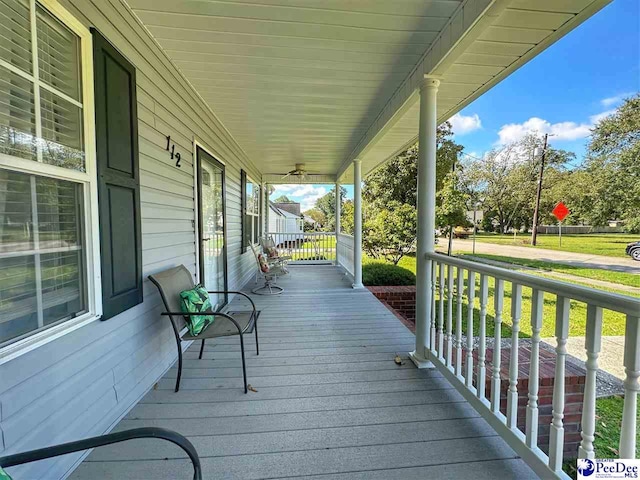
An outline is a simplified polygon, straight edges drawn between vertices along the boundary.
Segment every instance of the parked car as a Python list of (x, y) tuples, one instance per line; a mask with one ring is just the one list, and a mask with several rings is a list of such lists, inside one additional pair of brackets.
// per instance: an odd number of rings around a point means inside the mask
[(627, 255), (631, 256), (634, 260), (639, 261), (640, 261), (640, 241), (636, 241), (628, 244), (625, 251)]
[(472, 229), (468, 229), (461, 226), (458, 226), (454, 228), (453, 233), (453, 238), (460, 239), (467, 239), (473, 233)]

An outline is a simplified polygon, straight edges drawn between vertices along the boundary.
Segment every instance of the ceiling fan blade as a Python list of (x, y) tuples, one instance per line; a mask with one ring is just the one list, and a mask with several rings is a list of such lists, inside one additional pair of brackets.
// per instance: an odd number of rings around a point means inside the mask
[(288, 172), (288, 173), (284, 175), (281, 179), (282, 180), (286, 179), (287, 178), (291, 175), (291, 172)]

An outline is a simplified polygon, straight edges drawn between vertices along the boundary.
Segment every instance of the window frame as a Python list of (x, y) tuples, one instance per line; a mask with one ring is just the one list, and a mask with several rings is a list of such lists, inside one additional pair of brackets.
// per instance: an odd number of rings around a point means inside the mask
[[(250, 238), (252, 241), (252, 246), (257, 247), (259, 244), (261, 234), (262, 234), (260, 226), (261, 218), (261, 203), (260, 199), (262, 194), (262, 189), (261, 184), (255, 181), (245, 171), (245, 182), (242, 193), (244, 200), (243, 222), (246, 226), (245, 217), (248, 216), (252, 217)], [(248, 208), (248, 203), (247, 186), (249, 183), (253, 185), (253, 187), (258, 189), (257, 202), (257, 213), (249, 213)], [(255, 233), (255, 242), (253, 242), (253, 233)], [(257, 218), (257, 225), (253, 223)], [(250, 247), (247, 245), (242, 248)], [(257, 231), (253, 232), (256, 227)]]
[[(37, 348), (100, 318), (102, 313), (101, 280), (101, 265), (99, 239), (97, 178), (94, 101), (93, 54), (92, 36), (89, 29), (85, 26), (55, 0), (29, 0), (32, 49), (32, 58), (38, 57), (36, 22), (36, 5), (40, 5), (72, 32), (77, 35), (80, 41), (80, 71), (82, 99), (81, 103), (83, 124), (85, 171), (81, 172), (40, 162), (40, 157), (36, 160), (31, 160), (0, 153), (0, 168), (12, 171), (44, 177), (70, 181), (80, 185), (83, 193), (83, 229), (85, 248), (84, 254), (87, 295), (87, 312), (72, 319), (62, 321), (44, 329), (25, 336), (0, 348), (0, 365)], [(18, 69), (4, 60), (0, 60), (0, 65), (34, 83), (34, 92), (39, 90), (37, 62), (33, 64), (33, 74), (28, 74)], [(68, 96), (49, 86), (44, 88), (67, 100)], [(35, 93), (34, 104), (40, 108), (39, 93)]]

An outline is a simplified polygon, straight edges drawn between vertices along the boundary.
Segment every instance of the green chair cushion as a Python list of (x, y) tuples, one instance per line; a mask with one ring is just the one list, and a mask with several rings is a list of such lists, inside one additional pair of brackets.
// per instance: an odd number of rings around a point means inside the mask
[[(198, 285), (191, 289), (182, 291), (180, 294), (182, 311), (186, 313), (191, 313), (212, 312), (212, 306), (206, 289), (202, 285)], [(192, 336), (196, 336), (206, 329), (209, 325), (213, 323), (214, 319), (213, 315), (191, 315), (185, 317), (188, 329)]]
[(1, 468), (3, 467), (0, 467), (0, 480), (12, 480), (12, 477)]

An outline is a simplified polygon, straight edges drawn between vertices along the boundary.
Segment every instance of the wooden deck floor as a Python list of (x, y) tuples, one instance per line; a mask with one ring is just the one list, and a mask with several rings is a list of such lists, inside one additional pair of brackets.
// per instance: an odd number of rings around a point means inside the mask
[[(205, 479), (244, 479), (302, 478), (343, 479), (512, 479), (537, 478), (438, 372), (431, 370), (417, 370), (409, 360), (399, 368), (392, 359), (397, 351), (404, 356), (413, 349), (414, 335), (366, 290), (352, 290), (343, 275), (333, 266), (292, 266), (292, 276), (279, 282), (287, 289), (280, 297), (253, 296), (262, 312), (259, 325), (261, 355), (255, 356), (255, 345), (248, 341), (248, 377), (258, 393), (243, 394), (238, 336), (209, 342), (203, 360), (197, 360), (198, 346), (192, 345), (187, 353), (181, 391), (173, 393), (176, 370), (172, 368), (115, 429), (160, 426), (181, 432), (195, 444), (201, 458)], [(95, 450), (72, 475), (72, 479), (191, 479), (191, 464), (177, 447), (159, 440), (139, 440)], [(233, 302), (233, 309), (247, 309), (246, 300)]]

